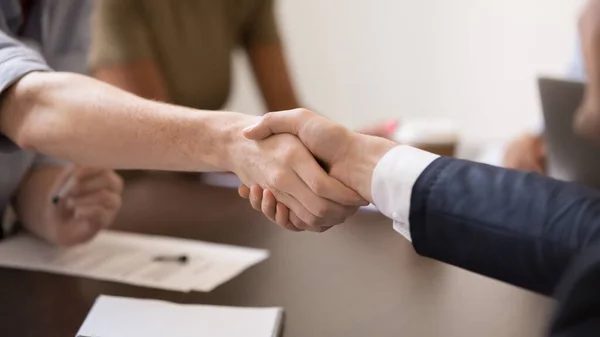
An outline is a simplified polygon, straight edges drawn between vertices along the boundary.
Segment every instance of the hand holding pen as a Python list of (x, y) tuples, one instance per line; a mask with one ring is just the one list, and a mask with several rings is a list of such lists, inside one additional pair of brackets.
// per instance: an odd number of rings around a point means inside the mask
[(62, 179), (58, 180), (48, 204), (49, 210), (47, 218), (50, 223), (45, 227), (52, 232), (46, 233), (46, 238), (52, 242), (62, 245), (71, 245), (87, 241), (97, 234), (101, 229), (109, 226), (113, 221), (121, 205), (121, 195), (123, 188), (123, 183), (121, 178), (111, 170), (85, 167), (76, 166), (65, 169)]

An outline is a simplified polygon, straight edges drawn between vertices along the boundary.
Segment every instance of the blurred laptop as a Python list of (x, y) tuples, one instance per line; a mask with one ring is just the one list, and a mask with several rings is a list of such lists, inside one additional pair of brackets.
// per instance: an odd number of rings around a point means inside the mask
[(584, 83), (547, 78), (539, 78), (538, 82), (545, 124), (545, 139), (548, 147), (547, 166), (549, 176), (562, 180), (581, 183), (596, 188), (600, 188), (600, 145), (574, 134), (573, 121), (574, 115), (583, 99)]

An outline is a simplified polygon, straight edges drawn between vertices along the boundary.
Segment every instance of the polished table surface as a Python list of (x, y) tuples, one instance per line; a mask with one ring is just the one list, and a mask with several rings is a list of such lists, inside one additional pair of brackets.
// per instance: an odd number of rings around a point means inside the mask
[(360, 337), (375, 336), (443, 336), (447, 337), (492, 336), (543, 336), (554, 303), (549, 299), (416, 255), (411, 245), (392, 229), (391, 221), (376, 213), (362, 211), (346, 223), (322, 234), (287, 232), (270, 223), (254, 210), (231, 189), (207, 186), (195, 181), (144, 178), (129, 185), (126, 190), (124, 208), (115, 226), (122, 230), (190, 238), (208, 241), (269, 249), (272, 254), (269, 258), (209, 293), (180, 293), (59, 275), (0, 268), (0, 336), (12, 337), (29, 336), (57, 337), (74, 336), (97, 296), (103, 294), (168, 300), (173, 302), (241, 306), (282, 306), (285, 310), (283, 337), (318, 336)]

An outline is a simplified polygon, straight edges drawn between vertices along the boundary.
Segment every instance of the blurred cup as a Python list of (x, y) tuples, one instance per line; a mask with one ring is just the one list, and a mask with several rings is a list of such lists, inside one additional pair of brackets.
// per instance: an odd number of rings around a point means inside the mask
[(393, 140), (401, 144), (409, 145), (417, 148), (443, 156), (448, 156), (453, 157), (455, 155), (459, 140), (457, 127), (453, 122), (445, 119), (418, 119), (403, 121), (397, 131), (393, 136)]

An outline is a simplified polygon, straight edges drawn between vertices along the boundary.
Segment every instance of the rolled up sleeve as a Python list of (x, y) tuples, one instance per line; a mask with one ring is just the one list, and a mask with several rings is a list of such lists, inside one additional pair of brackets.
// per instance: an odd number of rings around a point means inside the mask
[(134, 60), (153, 58), (155, 54), (151, 45), (148, 31), (141, 13), (143, 6), (143, 1), (137, 0), (103, 0), (96, 1), (92, 17), (92, 36), (91, 49), (88, 58), (88, 66), (93, 71), (100, 67), (106, 66), (117, 65)]
[(34, 167), (45, 166), (67, 166), (71, 165), (67, 162), (49, 156), (38, 154), (35, 158), (33, 165)]
[[(16, 82), (22, 77), (27, 74), (34, 71), (52, 71), (46, 63), (44, 59), (40, 54), (26, 46), (17, 40), (0, 30), (0, 95), (2, 95)], [(0, 133), (0, 153), (13, 151), (17, 149), (16, 145), (5, 136)]]

